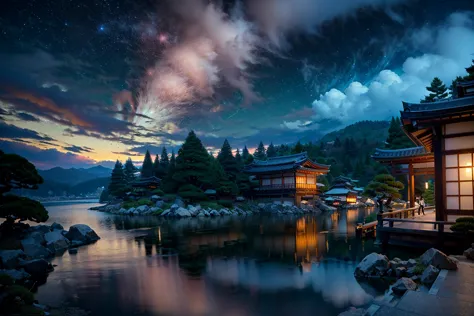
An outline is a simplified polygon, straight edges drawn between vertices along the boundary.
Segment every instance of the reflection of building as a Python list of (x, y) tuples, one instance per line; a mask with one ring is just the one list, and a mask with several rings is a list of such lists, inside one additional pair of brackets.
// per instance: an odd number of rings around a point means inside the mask
[(473, 176), (474, 144), (474, 81), (458, 83), (457, 98), (440, 102), (418, 104), (408, 103), (403, 104), (404, 109), (401, 114), (403, 128), (412, 141), (418, 145), (423, 146), (427, 153), (433, 153), (434, 159), (435, 189), (436, 220), (447, 221), (447, 214), (457, 214), (474, 215), (474, 180)]
[(259, 186), (256, 190), (256, 194), (261, 198), (268, 198), (292, 201), (296, 204), (300, 203), (302, 199), (313, 199), (317, 192), (317, 175), (326, 174), (329, 172), (329, 166), (316, 163), (310, 160), (305, 152), (299, 154), (270, 158), (265, 161), (256, 160), (251, 164), (245, 167), (244, 171), (249, 174), (256, 176), (259, 181)]
[(357, 197), (358, 191), (356, 190), (355, 183), (357, 183), (357, 179), (356, 181), (346, 177), (340, 176), (334, 179), (334, 183), (330, 189), (324, 195), (329, 197), (348, 204), (355, 204), (357, 201)]

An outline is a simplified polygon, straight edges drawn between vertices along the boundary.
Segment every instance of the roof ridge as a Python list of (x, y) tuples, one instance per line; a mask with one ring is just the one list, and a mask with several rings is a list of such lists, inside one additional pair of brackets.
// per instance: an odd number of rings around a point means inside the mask
[[(266, 160), (266, 161), (271, 160), (278, 160), (278, 159), (294, 157), (301, 156), (307, 156), (307, 152), (305, 152), (307, 151), (295, 154), (288, 155), (282, 156), (271, 157)], [(256, 160), (259, 161), (263, 161), (261, 160)]]

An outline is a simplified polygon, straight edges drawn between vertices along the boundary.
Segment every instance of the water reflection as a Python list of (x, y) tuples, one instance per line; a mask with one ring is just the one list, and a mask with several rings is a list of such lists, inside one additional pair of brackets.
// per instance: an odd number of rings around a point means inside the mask
[(373, 210), (349, 210), (321, 216), (243, 217), (196, 218), (169, 221), (154, 217), (130, 217), (112, 215), (85, 210), (92, 205), (49, 206), (50, 222), (57, 221), (67, 226), (73, 223), (85, 223), (95, 229), (102, 239), (95, 244), (80, 248), (77, 255), (65, 254), (52, 260), (57, 269), (38, 290), (38, 300), (53, 305), (67, 304), (90, 310), (92, 315), (256, 315), (264, 314), (283, 315), (334, 315), (348, 307), (368, 304), (376, 297), (384, 294), (386, 286), (379, 288), (357, 283), (353, 276), (355, 265), (367, 254), (375, 250), (372, 240), (362, 243), (355, 239), (355, 224)]

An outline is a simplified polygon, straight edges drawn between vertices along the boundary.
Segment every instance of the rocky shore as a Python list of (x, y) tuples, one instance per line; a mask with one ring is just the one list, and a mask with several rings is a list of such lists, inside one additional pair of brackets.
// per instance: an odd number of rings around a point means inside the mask
[(61, 255), (66, 251), (72, 254), (77, 253), (78, 247), (92, 243), (100, 239), (96, 232), (88, 226), (84, 224), (80, 224), (72, 225), (68, 230), (64, 230), (62, 225), (54, 222), (51, 226), (45, 225), (30, 226), (27, 224), (18, 224), (15, 234), (17, 238), (16, 240), (21, 249), (0, 250), (0, 276), (5, 283), (14, 282), (11, 285), (1, 284), (0, 289), (0, 306), (4, 300), (9, 300), (9, 286), (20, 293), (14, 297), (16, 304), (31, 305), (33, 308), (45, 311), (48, 308), (40, 304), (33, 304), (27, 302), (32, 299), (28, 291), (20, 290), (14, 286), (23, 285), (29, 288), (40, 282), (44, 281), (49, 273), (55, 270), (48, 260), (57, 255)]
[(151, 201), (155, 204), (151, 206), (147, 205), (143, 205), (136, 207), (124, 208), (122, 203), (116, 203), (90, 208), (93, 210), (120, 215), (132, 215), (159, 216), (171, 218), (202, 217), (212, 217), (233, 215), (238, 216), (246, 216), (265, 213), (278, 214), (286, 215), (291, 214), (320, 213), (322, 210), (327, 211), (332, 211), (335, 209), (320, 202), (317, 207), (307, 206), (298, 207), (290, 203), (276, 201), (272, 203), (252, 203), (248, 202), (242, 203), (237, 203), (231, 207), (223, 207), (215, 203), (191, 204), (187, 205), (180, 199), (175, 199), (173, 203), (167, 203), (158, 196), (152, 196)]

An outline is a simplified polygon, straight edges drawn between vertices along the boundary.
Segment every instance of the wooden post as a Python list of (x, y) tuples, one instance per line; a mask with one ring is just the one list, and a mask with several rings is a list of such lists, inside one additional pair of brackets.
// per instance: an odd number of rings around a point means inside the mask
[(444, 170), (443, 153), (443, 144), (442, 129), (440, 125), (433, 127), (433, 144), (435, 175), (435, 193), (436, 221), (447, 221), (447, 216), (445, 207), (444, 202), (445, 174)]
[(414, 174), (413, 165), (410, 161), (409, 166), (409, 183), (408, 181), (409, 189), (409, 193), (410, 207), (414, 207), (415, 205), (415, 199), (414, 201), (415, 195), (415, 185)]

